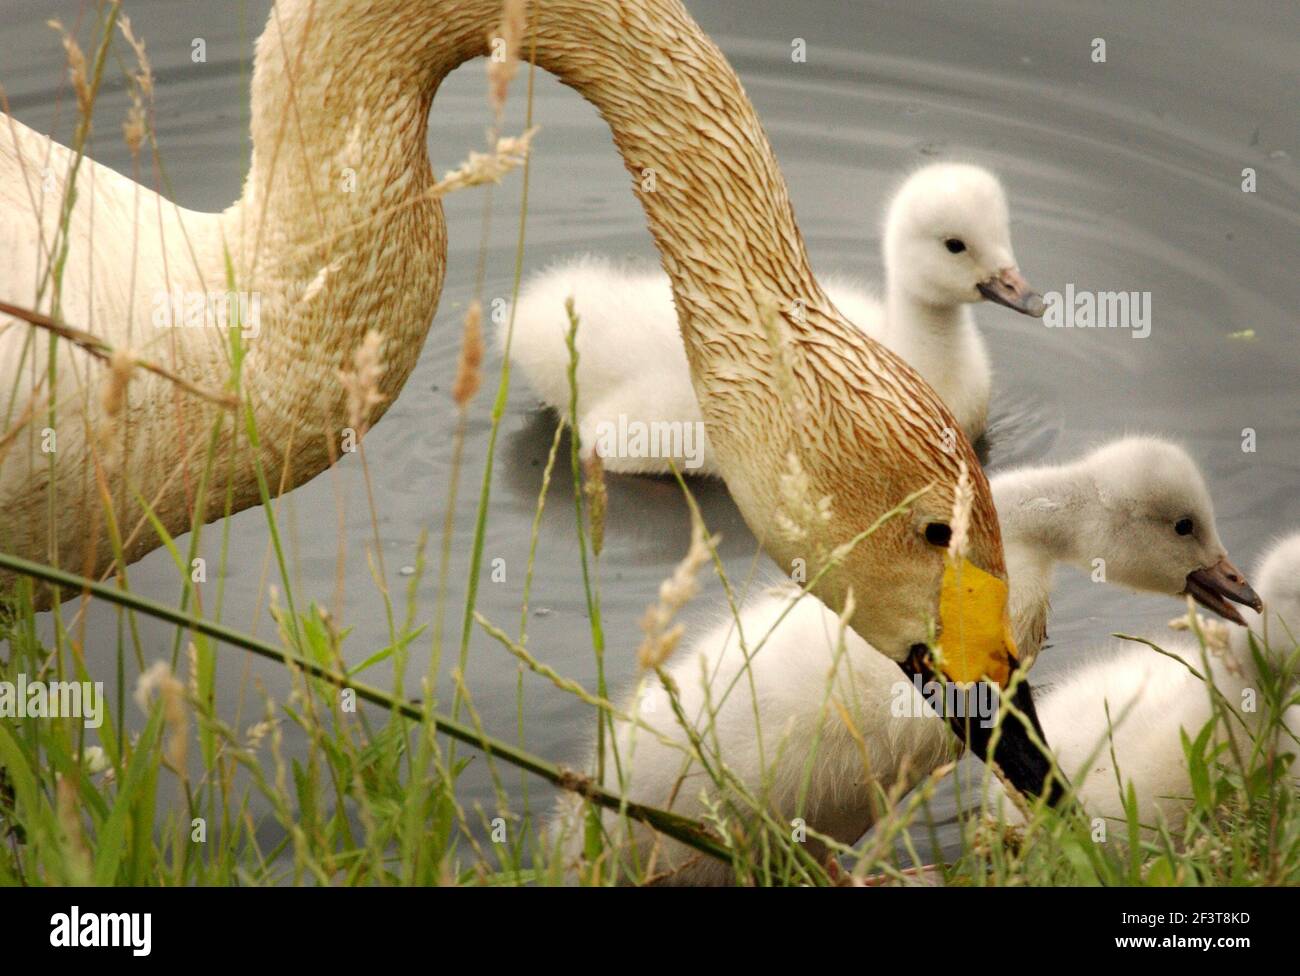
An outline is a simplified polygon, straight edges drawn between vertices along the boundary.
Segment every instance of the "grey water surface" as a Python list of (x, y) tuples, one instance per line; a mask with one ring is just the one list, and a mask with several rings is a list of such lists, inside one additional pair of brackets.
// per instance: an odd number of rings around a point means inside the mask
[[(1136, 339), (1124, 330), (1055, 330), (995, 306), (977, 310), (996, 368), (996, 394), (986, 452), (989, 469), (1069, 457), (1104, 439), (1135, 431), (1172, 435), (1203, 465), (1217, 505), (1221, 533), (1237, 563), (1247, 567), (1275, 534), (1300, 527), (1300, 278), (1296, 273), (1300, 227), (1300, 4), (1277, 2), (1107, 2), (687, 0), (689, 8), (733, 62), (777, 152), (816, 270), (879, 279), (881, 207), (902, 173), (931, 159), (970, 159), (999, 172), (1010, 195), (1016, 251), (1025, 275), (1039, 288), (1149, 291), (1154, 315), (1149, 338)], [(266, 1), (128, 0), (124, 5), (154, 60), (160, 145), (175, 198), (186, 207), (219, 210), (239, 195), (247, 161), (247, 77), (252, 46), (270, 6)], [(366, 442), (389, 586), (403, 594), (421, 528), (442, 525), (455, 423), (449, 392), (478, 251), (482, 196), (474, 191), (447, 200), (450, 254), (442, 302), (414, 376)], [(583, 251), (654, 259), (654, 249), (605, 125), (579, 95), (539, 75), (525, 270)], [(364, 553), (373, 539), (360, 465), (351, 457), (290, 494), (282, 505), (297, 599), (333, 606), (341, 503), (347, 559), (342, 614), (353, 664), (388, 642), (388, 628)], [(678, 488), (666, 480), (611, 478), (607, 540), (600, 570), (608, 674), (615, 689), (632, 681), (639, 617), (688, 544), (688, 515)], [(478, 609), (510, 632), (517, 630), (530, 526), (554, 424), (517, 377), (498, 444)], [(528, 646), (554, 668), (589, 685), (595, 677), (575, 535), (571, 485), (561, 472), (551, 490), (541, 530)], [(51, 15), (75, 24), (83, 3), (0, 0), (0, 78), (16, 118), (67, 142), (74, 108)], [(1034, 671), (1038, 685), (1106, 645), (1112, 631), (1162, 632), (1178, 603), (1098, 586), (1078, 571), (1062, 571), (1053, 602), (1051, 646)], [(232, 518), (223, 618), (234, 626), (270, 634), (263, 570), (269, 540), (264, 512), (250, 509)], [(439, 173), (482, 145), (487, 120), (482, 63), (463, 67), (445, 83), (432, 109), (429, 148)], [(528, 748), (553, 759), (580, 762), (593, 713), (544, 681), (527, 675), (523, 722)], [(455, 656), (495, 372), (473, 410), (455, 530), (446, 662)], [(516, 663), (498, 644), (475, 630), (466, 679), (486, 729), (508, 738), (516, 736)], [(521, 185), (517, 174), (494, 193), (485, 296), (510, 295)], [(734, 578), (748, 575), (756, 546), (720, 482), (694, 486)], [(118, 124), (127, 107), (120, 66), (110, 66), (91, 155), (129, 174)], [(219, 697), (230, 709), (257, 679), (281, 698), (288, 686), (281, 668), (222, 649)], [(173, 604), (179, 591), (170, 556), (158, 550), (131, 569), (134, 589)], [(112, 609), (91, 608), (87, 665), (110, 681), (118, 630)], [(487, 765), (476, 759), (459, 782), (463, 801), (493, 804)], [(941, 842), (950, 853), (957, 836), (950, 790), (933, 805)], [(170, 656), (173, 630), (141, 620), (148, 657)], [(720, 615), (720, 587), (712, 580), (687, 616), (702, 624)], [(412, 645), (411, 673), (424, 673), (431, 649), (426, 635)], [(506, 131), (522, 128), (523, 84), (515, 84)], [(436, 590), (430, 573), (419, 587), (424, 620)], [(216, 566), (221, 533), (208, 529), (204, 552)], [(192, 39), (206, 40), (207, 63), (191, 62)], [(1243, 168), (1257, 171), (1257, 193), (1242, 192)], [(1094, 37), (1106, 40), (1106, 63), (1093, 62)], [(491, 560), (504, 559), (505, 582), (490, 580)], [(806, 40), (807, 62), (791, 59), (794, 39)], [(1255, 430), (1256, 451), (1242, 451), (1244, 428)], [(367, 677), (383, 687), (390, 678), (381, 666)]]

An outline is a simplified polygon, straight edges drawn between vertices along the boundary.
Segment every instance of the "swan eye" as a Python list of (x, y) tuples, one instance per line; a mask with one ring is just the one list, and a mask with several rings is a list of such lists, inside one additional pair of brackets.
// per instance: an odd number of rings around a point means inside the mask
[(1194, 529), (1194, 524), (1192, 519), (1186, 517), (1179, 520), (1175, 523), (1175, 530), (1178, 535), (1183, 536), (1190, 535)]
[(944, 244), (948, 251), (953, 254), (958, 254), (966, 251), (966, 246), (964, 242), (957, 238), (950, 238), (945, 240)]
[(951, 537), (951, 529), (949, 525), (941, 522), (934, 522), (926, 524), (924, 534), (927, 542), (938, 547), (948, 547)]

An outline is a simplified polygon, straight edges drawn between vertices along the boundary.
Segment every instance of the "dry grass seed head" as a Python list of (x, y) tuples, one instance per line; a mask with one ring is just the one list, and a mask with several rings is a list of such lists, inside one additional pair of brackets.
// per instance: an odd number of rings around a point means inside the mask
[(163, 754), (164, 761), (179, 776), (184, 776), (187, 747), (187, 726), (184, 702), (186, 690), (164, 661), (156, 661), (138, 678), (134, 696), (137, 703), (146, 714), (150, 711), (152, 697), (156, 694), (162, 699), (163, 719), (168, 735)]
[(255, 752), (258, 748), (265, 737), (271, 730), (274, 723), (270, 720), (264, 720), (248, 727), (246, 731), (246, 747), (251, 752)]
[(967, 551), (974, 497), (974, 493), (965, 460), (960, 460), (958, 481), (955, 487), (951, 524), (951, 533), (947, 556), (958, 566), (966, 556)]
[(588, 503), (593, 553), (598, 556), (602, 553), (608, 500), (608, 494), (604, 476), (603, 460), (599, 454), (593, 450), (589, 457), (583, 461), (584, 475), (583, 491)]
[(52, 18), (45, 23), (59, 34), (66, 56), (70, 80), (76, 94), (79, 112), (84, 119), (88, 117), (92, 107), (92, 94), (87, 71), (87, 63), (84, 53), (76, 40), (64, 27), (60, 20)]
[(349, 424), (361, 437), (368, 430), (370, 414), (373, 408), (384, 402), (386, 397), (378, 391), (379, 381), (383, 374), (383, 365), (381, 356), (383, 341), (381, 334), (373, 329), (368, 331), (361, 344), (353, 354), (354, 367), (353, 371), (339, 370), (337, 375), (347, 394), (348, 418)]
[(488, 35), (490, 54), (487, 67), (490, 106), (499, 119), (503, 111), (508, 93), (509, 85), (518, 71), (520, 46), (526, 27), (525, 0), (505, 0), (502, 10), (502, 19), (497, 29)]
[(687, 554), (675, 568), (671, 576), (661, 583), (657, 602), (648, 607), (641, 621), (641, 627), (645, 636), (637, 652), (639, 666), (644, 670), (654, 669), (663, 665), (671, 656), (684, 632), (684, 625), (674, 623), (675, 615), (698, 593), (700, 569), (710, 558), (718, 537), (706, 537), (702, 521), (697, 516), (692, 519), (691, 541)]
[(462, 342), (457, 372), (451, 391), (453, 399), (459, 409), (465, 409), (481, 387), (483, 378), (482, 365), (484, 354), (484, 342), (482, 324), (482, 307), (479, 299), (474, 299), (467, 310), (463, 325)]
[(133, 84), (130, 90), (131, 105), (123, 125), (124, 140), (133, 156), (137, 156), (147, 133), (147, 115), (145, 104), (152, 101), (154, 83), (151, 65), (147, 56), (143, 40), (134, 35), (129, 17), (124, 12), (119, 15), (118, 24), (120, 31), (135, 54), (138, 70), (131, 74)]
[(828, 495), (815, 497), (811, 479), (804, 468), (797, 451), (787, 451), (785, 470), (778, 475), (781, 503), (775, 518), (778, 531), (791, 543), (808, 544), (814, 558), (821, 559), (825, 532), (833, 521), (832, 498)]
[(491, 153), (482, 153), (471, 151), (467, 160), (455, 169), (449, 171), (430, 191), (432, 196), (439, 197), (455, 191), (488, 183), (498, 183), (507, 173), (523, 164), (531, 150), (531, 140), (539, 129), (534, 126), (517, 137), (501, 137)]
[[(1211, 618), (1191, 610), (1189, 613), (1172, 619), (1167, 623), (1169, 628), (1176, 631), (1194, 631), (1198, 629), (1205, 640), (1208, 649), (1217, 654), (1229, 650), (1231, 629), (1227, 623), (1216, 618)], [(1236, 673), (1240, 670), (1231, 657), (1227, 655), (1224, 659), (1230, 672)], [(1194, 613), (1195, 622), (1191, 619)]]
[(135, 362), (134, 357), (128, 352), (120, 348), (114, 350), (110, 356), (107, 382), (103, 390), (102, 403), (108, 417), (115, 418), (120, 414), (125, 404), (128, 388)]
[(118, 27), (135, 55), (139, 70), (133, 76), (143, 96), (147, 99), (152, 98), (154, 82), (151, 65), (146, 53), (144, 41), (136, 36), (133, 31), (130, 19), (126, 13), (122, 12), (118, 17)]

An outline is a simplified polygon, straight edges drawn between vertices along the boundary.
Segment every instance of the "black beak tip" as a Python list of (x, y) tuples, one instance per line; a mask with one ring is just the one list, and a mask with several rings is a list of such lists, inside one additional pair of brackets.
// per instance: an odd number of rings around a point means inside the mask
[[(996, 716), (966, 717), (948, 716), (949, 724), (977, 757), (987, 763), (995, 725), (1000, 729), (992, 760), (1017, 790), (1033, 798), (1045, 796), (1049, 805), (1056, 806), (1064, 799), (1068, 785), (1054, 768), (1050, 757), (1029, 737), (1031, 727), (1039, 742), (1046, 744), (1046, 739), (1036, 712), (1030, 684), (1021, 680), (1011, 698), (1012, 705), (1027, 722), (1028, 726), (1018, 716), (1007, 714), (998, 722), (991, 721)], [(937, 679), (926, 657), (928, 649), (923, 643), (911, 646), (907, 656), (898, 666), (910, 677), (919, 676), (928, 681)], [(964, 697), (969, 706), (962, 713), (967, 716), (975, 716), (977, 703), (988, 700), (974, 686), (968, 686)], [(1000, 700), (994, 688), (994, 702)]]
[[(1065, 784), (1053, 766), (1051, 758), (1030, 738), (1029, 729), (1016, 715), (1008, 714), (1002, 717), (997, 743), (992, 744), (992, 728), (977, 722), (953, 722), (954, 728), (978, 757), (987, 762), (991, 760), (1018, 791), (1032, 798), (1045, 797), (1050, 806), (1058, 805), (1066, 795)], [(1022, 682), (1012, 697), (1012, 703), (1017, 711), (1027, 719), (1039, 742), (1047, 743), (1037, 716), (1029, 683)], [(990, 744), (994, 751), (990, 757)]]
[[(1001, 735), (995, 749), (993, 759), (1016, 788), (1033, 797), (1046, 796), (1050, 805), (1056, 805), (1064, 796), (1064, 787), (1058, 775), (1054, 775), (1051, 758), (1031, 740), (1028, 728), (1016, 717), (1009, 715), (1003, 719)], [(1012, 696), (1012, 704), (1028, 721), (1039, 741), (1046, 744), (1046, 737), (1037, 716), (1030, 685), (1027, 681), (1022, 681)]]

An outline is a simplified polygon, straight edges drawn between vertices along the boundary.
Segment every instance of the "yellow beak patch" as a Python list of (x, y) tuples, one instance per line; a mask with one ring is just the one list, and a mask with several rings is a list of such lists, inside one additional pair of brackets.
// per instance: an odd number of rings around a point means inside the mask
[(1009, 682), (1016, 650), (1009, 624), (1007, 583), (963, 558), (959, 563), (947, 559), (942, 581), (939, 612), (941, 630), (938, 643), (942, 656), (942, 671), (949, 680), (964, 683), (988, 678), (1003, 688)]

